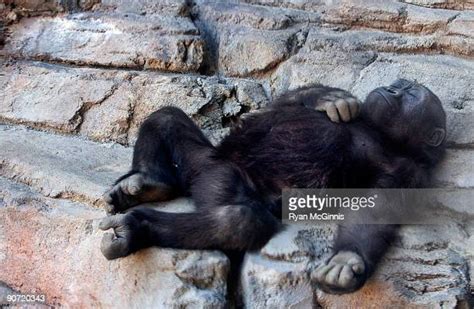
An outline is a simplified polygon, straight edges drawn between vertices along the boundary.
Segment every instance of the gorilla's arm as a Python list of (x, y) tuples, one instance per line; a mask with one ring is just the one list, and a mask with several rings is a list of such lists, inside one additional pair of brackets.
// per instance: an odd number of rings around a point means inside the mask
[(291, 91), (276, 99), (272, 104), (272, 108), (276, 109), (294, 106), (300, 106), (324, 112), (326, 112), (331, 121), (336, 122), (347, 122), (357, 117), (359, 113), (360, 101), (350, 93), (344, 90), (316, 84)]
[[(390, 225), (384, 224), (343, 224), (339, 227), (333, 247), (334, 255), (316, 269), (312, 274), (312, 278), (322, 290), (331, 293), (347, 293), (359, 289), (373, 273), (383, 256), (394, 240), (399, 226), (394, 224)], [(373, 181), (368, 187), (377, 188), (417, 188), (426, 186), (429, 179), (429, 172), (409, 157), (394, 157), (389, 159), (384, 156), (382, 147), (376, 142), (367, 138), (366, 130), (360, 130), (355, 123), (351, 129), (355, 146), (351, 147), (351, 152), (354, 157), (377, 167), (377, 175)], [(379, 208), (374, 208), (369, 215), (376, 219), (396, 216), (402, 213), (406, 213), (403, 208), (411, 205), (405, 205), (401, 200), (385, 197), (382, 191), (377, 191)], [(364, 217), (367, 221), (374, 221)]]

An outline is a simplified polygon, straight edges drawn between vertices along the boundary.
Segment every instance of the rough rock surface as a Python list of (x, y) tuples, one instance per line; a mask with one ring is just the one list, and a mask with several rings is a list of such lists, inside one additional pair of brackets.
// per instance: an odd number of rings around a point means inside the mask
[(132, 150), (119, 145), (103, 145), (80, 139), (48, 134), (14, 127), (0, 126), (0, 174), (15, 180), (29, 185), (47, 197), (58, 198), (67, 198), (78, 201), (84, 201), (95, 205), (101, 203), (101, 196), (114, 181), (129, 169), (132, 156)]
[(26, 20), (22, 23), (10, 27), (11, 35), (11, 40), (6, 46), (4, 52), (10, 55), (35, 59), (87, 65), (104, 65), (114, 67), (142, 68), (178, 72), (197, 71), (202, 63), (204, 43), (190, 19), (183, 17), (171, 17), (159, 15), (148, 16), (138, 15), (130, 13), (126, 14), (110, 13), (106, 15), (99, 13), (81, 13), (62, 17), (39, 17)]
[(150, 72), (107, 70), (84, 68), (73, 68), (39, 62), (20, 62), (5, 63), (0, 69), (0, 87), (7, 90), (0, 94), (0, 118), (8, 122), (25, 124), (39, 128), (69, 133), (79, 133), (100, 141), (110, 140), (125, 144), (135, 141), (138, 127), (150, 113), (161, 107), (169, 105), (178, 106), (195, 119), (211, 136), (219, 134), (233, 118), (245, 112), (259, 108), (267, 104), (268, 100), (261, 85), (250, 81), (234, 79), (223, 79), (215, 77), (176, 75)]
[[(148, 114), (162, 106), (171, 105), (181, 107), (216, 144), (239, 117), (267, 105), (271, 99), (288, 90), (313, 83), (322, 83), (347, 89), (363, 99), (370, 90), (399, 78), (415, 79), (431, 88), (440, 98), (447, 112), (449, 149), (446, 159), (434, 175), (437, 186), (468, 189), (474, 188), (474, 89), (474, 2), (470, 0), (241, 0), (90, 0), (56, 1), (11, 0), (0, 4), (0, 207), (0, 267), (0, 306), (6, 305), (5, 296), (9, 293), (29, 293), (46, 294), (49, 305), (114, 307), (118, 306), (222, 308), (229, 305), (227, 286), (228, 260), (222, 253), (150, 249), (117, 261), (107, 262), (98, 251), (101, 234), (97, 228), (98, 219), (103, 216), (101, 194), (118, 176), (127, 171), (138, 128)], [(273, 239), (260, 251), (246, 256), (241, 274), (241, 302), (250, 308), (344, 308), (387, 307), (468, 308), (474, 306), (474, 212), (471, 201), (454, 198), (444, 201), (448, 219), (444, 225), (406, 226), (374, 277), (363, 289), (353, 294), (333, 297), (320, 291), (309, 281), (309, 274), (329, 253), (336, 226), (292, 225)], [(167, 204), (153, 205), (168, 211), (189, 211), (194, 208), (190, 201), (182, 199)]]
[(111, 261), (105, 259), (99, 249), (102, 233), (98, 229), (98, 220), (104, 216), (104, 212), (69, 200), (47, 198), (39, 195), (26, 186), (0, 178), (0, 211), (2, 219), (0, 223), (1, 241), (0, 270), (0, 281), (8, 282), (11, 287), (25, 294), (45, 294), (47, 303), (69, 307), (114, 307), (118, 305), (126, 307), (177, 307), (216, 308), (223, 307), (226, 302), (226, 279), (229, 266), (227, 258), (221, 252), (174, 250), (153, 248), (134, 254), (128, 258)]

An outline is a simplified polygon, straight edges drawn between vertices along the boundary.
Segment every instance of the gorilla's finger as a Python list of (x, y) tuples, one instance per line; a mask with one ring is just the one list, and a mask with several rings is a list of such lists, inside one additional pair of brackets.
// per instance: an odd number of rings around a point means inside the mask
[(117, 227), (121, 225), (125, 216), (125, 214), (116, 214), (118, 215), (109, 216), (104, 218), (99, 224), (99, 228), (102, 230), (108, 230), (108, 229)]
[(352, 119), (358, 116), (359, 113), (360, 103), (356, 98), (352, 98), (348, 100), (349, 107)]
[(108, 202), (105, 206), (106, 215), (109, 216), (114, 215), (116, 213), (115, 210), (114, 206), (109, 203)]
[(119, 183), (120, 187), (123, 192), (124, 193), (128, 195), (136, 195), (142, 190), (143, 186), (143, 178), (141, 174), (137, 173), (123, 180)]
[(333, 103), (328, 103), (324, 106), (326, 107), (325, 110), (328, 116), (332, 122), (338, 123), (340, 122), (339, 115), (337, 111), (336, 105)]
[(350, 266), (348, 265), (344, 265), (344, 266), (340, 273), (339, 278), (339, 284), (343, 287), (347, 287), (351, 284), (353, 283), (354, 275), (354, 274)]
[(312, 279), (317, 281), (319, 282), (323, 281), (326, 275), (334, 266), (334, 264), (329, 264), (331, 265), (324, 265), (317, 268), (315, 272), (313, 272), (312, 277)]
[(102, 197), (104, 201), (108, 204), (111, 204), (113, 201), (112, 192), (113, 188), (111, 188), (111, 189), (104, 193)]
[(340, 273), (344, 265), (338, 264), (334, 266), (334, 267), (326, 276), (326, 282), (331, 285), (337, 285)]
[(342, 99), (340, 99), (335, 102), (335, 105), (342, 121), (345, 122), (346, 122), (350, 121), (351, 117), (351, 115), (349, 107), (348, 102)]
[(111, 233), (105, 233), (102, 239), (100, 248), (103, 255), (109, 260), (115, 259), (121, 257), (126, 256), (128, 252), (128, 243), (127, 239), (123, 238), (114, 238), (114, 235)]
[(353, 272), (357, 274), (361, 274), (365, 271), (365, 267), (364, 264), (359, 262), (360, 263), (357, 263), (353, 265), (352, 266), (352, 270), (355, 271)]

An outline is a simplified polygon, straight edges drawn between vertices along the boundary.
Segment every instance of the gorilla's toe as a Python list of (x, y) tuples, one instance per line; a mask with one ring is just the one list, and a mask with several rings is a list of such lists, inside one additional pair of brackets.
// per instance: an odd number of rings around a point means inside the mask
[(128, 245), (126, 239), (120, 238), (116, 238), (114, 234), (110, 233), (105, 233), (103, 236), (100, 247), (102, 253), (106, 259), (110, 260), (120, 258), (128, 255)]
[(145, 202), (162, 201), (167, 200), (173, 197), (175, 192), (171, 186), (169, 186), (162, 182), (158, 181), (147, 175), (142, 173), (135, 173), (119, 181), (109, 190), (103, 196), (104, 201), (108, 204), (106, 210), (109, 214), (113, 214), (125, 211), (129, 208)]
[(120, 214), (118, 215), (110, 216), (103, 219), (99, 224), (99, 229), (104, 230), (113, 229), (115, 233), (104, 233), (101, 243), (100, 249), (104, 256), (109, 260), (110, 260), (126, 256), (132, 251), (130, 246), (134, 235), (136, 223), (131, 218), (129, 214)]
[(312, 279), (319, 288), (327, 293), (336, 294), (341, 294), (353, 292), (360, 288), (364, 284), (367, 277), (366, 274), (366, 267), (362, 258), (354, 252), (346, 251), (340, 251), (326, 262), (318, 267), (311, 275)]

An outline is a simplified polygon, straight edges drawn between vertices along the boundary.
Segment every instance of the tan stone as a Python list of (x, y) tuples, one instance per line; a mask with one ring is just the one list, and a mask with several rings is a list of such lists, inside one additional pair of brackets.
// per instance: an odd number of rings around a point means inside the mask
[(470, 0), (401, 0), (401, 2), (403, 2), (431, 8), (441, 8), (461, 10), (466, 9), (466, 10), (474, 8), (474, 1)]
[(6, 64), (1, 67), (0, 86), (3, 90), (0, 94), (0, 115), (3, 119), (18, 123), (34, 124), (39, 127), (47, 127), (69, 132), (75, 131), (82, 120), (81, 112), (86, 105), (91, 106), (98, 104), (106, 98), (121, 79), (108, 72), (100, 72), (98, 78), (91, 78), (92, 70), (87, 70), (82, 74), (69, 74), (70, 70), (45, 64), (35, 63), (31, 65), (19, 63), (15, 65)]
[(4, 254), (0, 256), (0, 280), (23, 294), (45, 294), (47, 304), (64, 307), (169, 307), (184, 306), (214, 308), (223, 308), (226, 302), (226, 278), (229, 266), (227, 258), (221, 253), (210, 251), (175, 250), (154, 248), (143, 250), (128, 257), (112, 261), (105, 260), (100, 251), (99, 246), (103, 232), (98, 229), (98, 222), (106, 213), (66, 200), (44, 198), (33, 192), (26, 186), (13, 183), (0, 177), (0, 234), (2, 238), (0, 245)]
[(171, 105), (181, 108), (212, 136), (215, 131), (223, 132), (223, 119), (234, 117), (238, 114), (256, 109), (269, 102), (260, 83), (235, 79), (221, 80), (215, 77), (171, 75), (160, 73), (92, 69), (88, 68), (73, 68), (56, 65), (47, 65), (36, 62), (16, 62), (12, 65), (5, 63), (1, 68), (0, 83), (6, 91), (0, 93), (0, 119), (12, 123), (20, 123), (35, 127), (70, 133), (79, 133), (99, 141), (115, 141), (125, 144), (134, 142), (139, 126), (149, 114), (161, 107)]
[(128, 13), (143, 14), (141, 15), (150, 14), (163, 14), (175, 16), (188, 16), (188, 6), (186, 0), (162, 0), (158, 1), (154, 0), (101, 0), (100, 2), (102, 9), (114, 9), (117, 11)]
[(101, 199), (102, 195), (117, 178), (128, 171), (132, 156), (132, 149), (117, 145), (103, 145), (77, 138), (61, 136), (14, 127), (0, 126), (0, 174), (27, 184), (31, 186), (46, 196), (53, 197), (69, 198), (78, 201), (85, 202), (99, 206), (103, 203)]
[(101, 65), (119, 67), (144, 68), (178, 72), (197, 71), (202, 63), (204, 43), (190, 19), (182, 17), (161, 16), (157, 15), (149, 16), (131, 14), (118, 14), (82, 13), (52, 18), (43, 17), (26, 19), (22, 23), (11, 26), (11, 40), (6, 44), (4, 53), (18, 57), (18, 56), (41, 60), (50, 60), (85, 65)]

